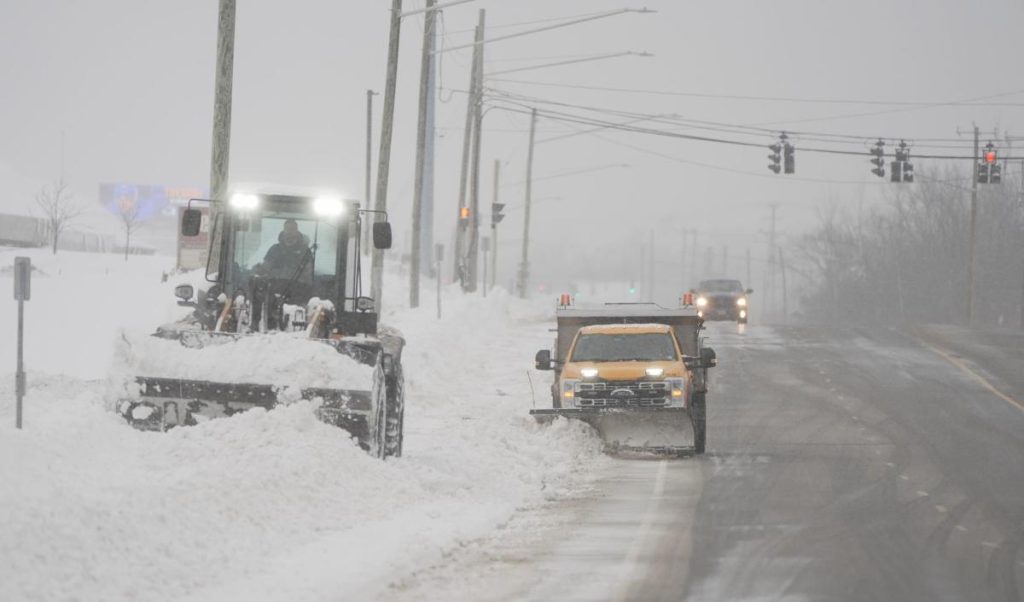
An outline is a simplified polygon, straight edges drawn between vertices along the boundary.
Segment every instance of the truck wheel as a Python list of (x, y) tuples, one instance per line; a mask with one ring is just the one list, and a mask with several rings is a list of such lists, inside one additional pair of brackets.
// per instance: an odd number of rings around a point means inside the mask
[(694, 393), (691, 411), (691, 420), (693, 425), (695, 454), (705, 454), (706, 440), (706, 393)]
[(404, 435), (404, 380), (400, 364), (395, 366), (395, 374), (386, 378), (387, 395), (386, 414), (385, 449), (384, 453), (385, 457), (401, 457)]

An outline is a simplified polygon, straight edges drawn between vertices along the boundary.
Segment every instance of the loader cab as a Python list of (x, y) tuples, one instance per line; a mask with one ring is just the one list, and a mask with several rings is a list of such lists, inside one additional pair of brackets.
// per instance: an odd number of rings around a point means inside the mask
[[(305, 306), (312, 298), (331, 301), (340, 318), (372, 313), (374, 301), (363, 296), (360, 253), (362, 213), (357, 203), (333, 198), (317, 198), (281, 195), (235, 194), (216, 214), (210, 233), (211, 244), (207, 267), (207, 280), (216, 284), (216, 288), (230, 299), (238, 295), (256, 295), (261, 287), (272, 286), (286, 296), (286, 303)], [(373, 236), (375, 248), (390, 248), (390, 226), (387, 222), (374, 223)], [(189, 208), (183, 217), (181, 234), (186, 235), (195, 230), (197, 210)], [(350, 329), (362, 332), (376, 329), (376, 316), (366, 316)]]

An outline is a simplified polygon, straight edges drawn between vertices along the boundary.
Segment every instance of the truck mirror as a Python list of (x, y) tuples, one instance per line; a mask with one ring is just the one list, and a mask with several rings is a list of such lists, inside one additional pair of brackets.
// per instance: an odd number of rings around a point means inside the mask
[(550, 350), (544, 349), (537, 352), (535, 356), (535, 367), (539, 370), (552, 370), (551, 359), (551, 355)]
[(190, 300), (194, 294), (194, 290), (192, 285), (188, 284), (183, 284), (177, 286), (174, 291), (175, 296), (179, 298), (182, 301), (186, 302)]
[(701, 349), (701, 360), (705, 367), (715, 367), (717, 364), (717, 357), (715, 351), (711, 348), (706, 347)]
[(188, 208), (184, 210), (181, 225), (181, 234), (186, 237), (193, 237), (199, 235), (202, 219), (202, 212), (198, 209)]
[(378, 222), (373, 224), (372, 228), (373, 244), (376, 249), (390, 249), (392, 245), (392, 232), (390, 222)]

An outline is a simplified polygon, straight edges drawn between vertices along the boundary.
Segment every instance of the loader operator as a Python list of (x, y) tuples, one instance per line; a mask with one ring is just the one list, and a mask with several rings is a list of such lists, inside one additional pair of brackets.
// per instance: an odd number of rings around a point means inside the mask
[(288, 219), (284, 222), (282, 230), (278, 237), (278, 242), (271, 246), (259, 267), (261, 272), (273, 278), (291, 279), (296, 276), (301, 266), (302, 274), (299, 280), (310, 281), (312, 273), (312, 260), (308, 237), (299, 231), (297, 222), (293, 219)]

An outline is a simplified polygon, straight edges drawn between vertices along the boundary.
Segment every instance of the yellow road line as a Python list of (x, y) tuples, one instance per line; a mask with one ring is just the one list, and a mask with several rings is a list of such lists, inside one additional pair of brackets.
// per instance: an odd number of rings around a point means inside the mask
[(922, 345), (943, 358), (948, 362), (959, 369), (963, 372), (971, 377), (994, 395), (1002, 399), (1016, 408), (1020, 410), (1024, 411), (1024, 403), (1001, 391), (986, 379), (968, 366), (961, 360), (945, 350), (929, 343), (920, 337), (914, 336)]

